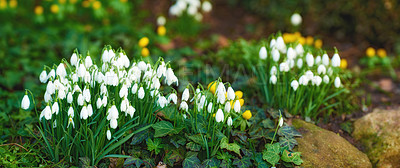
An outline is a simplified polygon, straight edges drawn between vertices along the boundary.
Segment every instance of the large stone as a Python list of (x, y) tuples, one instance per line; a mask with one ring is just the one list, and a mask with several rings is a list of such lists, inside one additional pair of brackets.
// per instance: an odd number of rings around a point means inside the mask
[(366, 154), (363, 153), (343, 138), (335, 133), (321, 128), (313, 124), (303, 121), (304, 120), (295, 119), (292, 123), (295, 128), (302, 134), (302, 137), (296, 139), (298, 142), (297, 151), (301, 152), (301, 156), (304, 162), (300, 167), (320, 167), (325, 168), (344, 167), (348, 168), (351, 167), (368, 168), (372, 167), (371, 163)]
[(385, 168), (400, 168), (400, 108), (398, 109), (389, 110), (379, 109), (374, 109), (372, 113), (366, 115), (359, 119), (354, 122), (354, 128), (353, 137), (358, 140), (363, 144), (366, 149), (367, 154), (371, 161), (376, 167)]

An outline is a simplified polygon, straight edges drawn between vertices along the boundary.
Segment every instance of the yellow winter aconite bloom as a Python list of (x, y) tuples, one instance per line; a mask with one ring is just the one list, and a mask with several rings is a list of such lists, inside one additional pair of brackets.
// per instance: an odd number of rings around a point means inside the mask
[(345, 69), (347, 68), (348, 64), (346, 59), (341, 59), (340, 68)]
[(120, 0), (120, 2), (124, 3), (128, 1), (129, 0)]
[(215, 83), (218, 83), (214, 81), (214, 82), (209, 83), (208, 86), (208, 90), (209, 90), (214, 94), (216, 90), (216, 86), (217, 84)]
[(149, 44), (149, 39), (146, 37), (142, 37), (139, 41), (139, 43), (138, 43), (140, 47), (144, 48), (145, 47)]
[(371, 57), (375, 56), (376, 53), (374, 48), (370, 47), (368, 47), (366, 51), (366, 55), (369, 57)]
[(9, 6), (12, 8), (16, 8), (18, 4), (17, 0), (12, 0), (9, 2)]
[(78, 1), (76, 0), (70, 0), (68, 1), (72, 4), (74, 4)]
[(88, 8), (90, 6), (90, 2), (86, 0), (85, 0), (82, 2), (82, 6), (86, 8)]
[(50, 11), (53, 13), (58, 13), (59, 11), (59, 6), (57, 4), (53, 4), (52, 6), (51, 4)]
[(323, 44), (322, 40), (318, 39), (317, 39), (314, 44), (315, 47), (319, 49), (320, 48), (321, 48)]
[(299, 39), (301, 37), (301, 33), (300, 32), (296, 32), (293, 34), (296, 39)]
[(284, 40), (285, 43), (289, 43), (293, 41), (293, 35), (289, 33), (284, 33), (282, 36)]
[(377, 55), (382, 58), (383, 58), (387, 56), (386, 50), (381, 48), (382, 49), (378, 49), (377, 51)]
[(141, 53), (142, 56), (145, 57), (149, 56), (150, 52), (149, 52), (148, 48), (142, 48)]
[(243, 118), (247, 120), (251, 118), (252, 116), (251, 111), (250, 110), (246, 110), (242, 115)]
[(240, 105), (243, 106), (244, 104), (244, 99), (239, 99)]
[(312, 45), (314, 41), (314, 38), (311, 36), (307, 36), (306, 41), (306, 42), (308, 45)]
[(101, 8), (101, 2), (99, 1), (94, 1), (92, 5), (93, 9), (97, 10)]
[(165, 26), (159, 26), (157, 29), (157, 31), (158, 35), (163, 36), (166, 34), (166, 30)]
[(241, 91), (235, 91), (235, 94), (238, 99), (241, 99), (243, 96), (243, 92)]
[(5, 0), (0, 0), (0, 9), (3, 9), (7, 7), (7, 1)]
[(61, 4), (65, 4), (66, 2), (66, 0), (59, 0), (60, 5)]
[(304, 37), (300, 37), (298, 40), (301, 45), (304, 45), (306, 43), (306, 39)]
[(44, 10), (42, 6), (36, 6), (34, 10), (34, 12), (36, 15), (40, 15), (43, 14), (43, 10)]

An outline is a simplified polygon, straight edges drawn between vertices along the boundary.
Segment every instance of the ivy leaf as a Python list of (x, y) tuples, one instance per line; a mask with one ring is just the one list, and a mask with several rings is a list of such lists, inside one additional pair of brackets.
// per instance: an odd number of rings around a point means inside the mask
[(154, 151), (156, 155), (157, 154), (160, 152), (164, 145), (161, 144), (161, 142), (162, 140), (157, 138), (155, 139), (154, 140), (154, 141), (150, 139), (149, 139), (146, 141), (147, 145), (147, 149), (150, 151)]
[(265, 151), (264, 149), (263, 155), (263, 159), (268, 162), (273, 166), (278, 163), (280, 159), (279, 155), (271, 151)]
[(214, 157), (213, 158), (204, 160), (202, 164), (205, 168), (218, 168), (220, 164), (220, 161)]
[(292, 162), (297, 165), (301, 165), (303, 162), (303, 161), (300, 156), (302, 154), (299, 152), (290, 152), (286, 150), (284, 150), (282, 154), (281, 159), (286, 162)]
[(154, 137), (162, 137), (169, 134), (174, 133), (174, 128), (172, 124), (170, 122), (166, 121), (161, 121), (156, 123), (152, 126), (155, 131)]
[(283, 136), (289, 138), (294, 137), (298, 136), (297, 137), (301, 136), (300, 132), (297, 131), (294, 127), (288, 126), (284, 126), (280, 128), (279, 127), (278, 134), (278, 135)]
[(182, 166), (184, 167), (182, 168), (199, 168), (201, 167), (201, 163), (199, 159), (198, 160), (197, 155), (192, 155), (186, 158), (185, 159), (183, 162)]
[(134, 165), (137, 167), (135, 168), (140, 168), (140, 167), (143, 163), (143, 161), (141, 159), (132, 157), (130, 157), (126, 159), (124, 163), (124, 166), (122, 167), (130, 167), (130, 166)]
[(280, 145), (283, 147), (288, 147), (289, 150), (293, 150), (291, 149), (295, 148), (293, 147), (299, 143), (293, 138), (280, 137), (279, 140)]
[(247, 168), (252, 166), (252, 164), (249, 157), (245, 157), (241, 159), (234, 159), (233, 164), (233, 165), (237, 165), (235, 166), (242, 168)]
[(200, 151), (201, 147), (200, 145), (193, 142), (190, 142), (186, 144), (186, 149), (188, 149), (192, 151), (196, 151), (194, 152)]
[(221, 149), (227, 149), (228, 151), (232, 151), (239, 155), (240, 157), (240, 146), (235, 143), (229, 143), (227, 138), (225, 136), (221, 141), (221, 146), (220, 144)]

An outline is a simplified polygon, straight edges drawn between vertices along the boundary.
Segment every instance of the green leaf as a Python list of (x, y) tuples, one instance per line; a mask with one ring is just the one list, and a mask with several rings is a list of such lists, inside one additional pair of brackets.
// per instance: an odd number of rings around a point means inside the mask
[(264, 128), (268, 128), (271, 129), (275, 127), (275, 124), (273, 120), (269, 119), (266, 119), (262, 121), (262, 125)]
[(202, 164), (204, 166), (202, 167), (209, 168), (218, 168), (220, 164), (220, 161), (214, 157), (213, 158), (204, 160)]
[(267, 168), (271, 167), (271, 165), (265, 161), (263, 159), (263, 154), (261, 153), (257, 153), (255, 156), (255, 160), (257, 167), (258, 168)]
[(173, 167), (174, 163), (180, 162), (184, 159), (183, 155), (181, 155), (180, 151), (177, 149), (173, 150), (172, 150), (168, 152), (164, 158), (164, 162), (168, 164), (169, 166)]
[(279, 155), (275, 153), (270, 151), (265, 151), (264, 149), (263, 155), (263, 159), (269, 163), (273, 166), (278, 163), (280, 159)]
[(182, 166), (184, 167), (182, 168), (199, 168), (201, 167), (201, 163), (199, 159), (198, 160), (197, 155), (192, 155), (186, 158), (185, 159), (183, 162)]
[(143, 161), (142, 160), (138, 158), (130, 157), (131, 158), (127, 158), (124, 163), (124, 166), (122, 167), (127, 167), (133, 165), (137, 166), (135, 167), (138, 168), (143, 164)]
[(186, 144), (186, 149), (190, 149), (189, 150), (197, 152), (200, 151), (201, 147), (200, 145), (193, 142), (190, 142)]
[(235, 130), (232, 132), (232, 136), (236, 136), (239, 137), (239, 138), (241, 142), (246, 144), (248, 136), (247, 138), (247, 136), (246, 132), (237, 130)]
[(268, 151), (273, 152), (271, 153), (279, 154), (280, 152), (280, 145), (279, 143), (275, 143), (273, 144), (266, 144), (265, 147), (267, 150)]
[(147, 149), (150, 151), (154, 151), (156, 155), (157, 154), (161, 151), (162, 147), (163, 149), (163, 144), (162, 146), (161, 141), (163, 140), (156, 138), (155, 137), (154, 141), (150, 139), (149, 139), (146, 141), (147, 145)]
[(279, 140), (279, 142), (282, 147), (286, 147), (290, 150), (291, 150), (295, 147), (294, 146), (298, 144), (296, 140), (293, 138), (280, 137)]
[(299, 152), (290, 152), (286, 150), (284, 150), (282, 154), (281, 159), (286, 162), (292, 162), (297, 165), (301, 165), (303, 162), (303, 161), (300, 156), (302, 154)]
[(245, 157), (241, 159), (236, 159), (233, 161), (233, 165), (237, 165), (235, 166), (242, 168), (247, 168), (252, 166), (252, 164), (249, 157)]
[(172, 144), (177, 148), (178, 148), (182, 145), (186, 144), (186, 139), (180, 136), (172, 136), (170, 139), (170, 143)]
[(87, 157), (79, 157), (80, 163), (81, 163), (81, 167), (85, 167), (86, 168), (91, 167), (90, 164), (90, 159)]
[(131, 145), (135, 145), (139, 144), (149, 137), (150, 135), (150, 130), (148, 129), (143, 131), (142, 131), (137, 134), (134, 135), (132, 139)]
[(225, 136), (221, 141), (221, 146), (220, 144), (221, 149), (228, 149), (226, 150), (234, 152), (240, 156), (240, 146), (235, 143), (229, 143), (227, 138)]
[(202, 145), (204, 144), (202, 143), (204, 143), (201, 135), (199, 134), (194, 135), (188, 136), (186, 137), (195, 143)]
[(280, 128), (279, 127), (278, 134), (278, 135), (283, 136), (288, 138), (292, 137), (301, 136), (300, 132), (297, 131), (294, 127), (288, 126), (284, 126)]
[(172, 124), (170, 122), (166, 121), (161, 121), (156, 123), (152, 126), (155, 131), (154, 137), (161, 137), (165, 136), (174, 132), (174, 128)]

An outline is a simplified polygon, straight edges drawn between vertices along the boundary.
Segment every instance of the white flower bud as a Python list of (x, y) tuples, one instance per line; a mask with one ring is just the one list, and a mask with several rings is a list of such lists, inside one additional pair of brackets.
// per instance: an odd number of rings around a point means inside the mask
[(291, 22), (293, 26), (297, 26), (301, 24), (302, 20), (302, 18), (300, 14), (296, 13), (294, 13), (291, 17)]
[(264, 45), (263, 48), (262, 46), (259, 52), (259, 58), (263, 60), (265, 60), (267, 57), (267, 51)]
[(341, 81), (339, 77), (336, 77), (334, 81), (334, 86), (337, 88), (341, 87)]
[(61, 77), (64, 78), (66, 75), (65, 65), (62, 63), (60, 63), (57, 68), (56, 70), (56, 74)]
[(22, 100), (21, 104), (21, 108), (25, 110), (27, 110), (28, 109), (30, 105), (30, 101), (28, 95), (25, 94)]
[(292, 87), (295, 92), (299, 86), (299, 84), (297, 80), (293, 80), (291, 83), (291, 87)]
[(291, 60), (295, 59), (297, 55), (296, 56), (296, 51), (291, 47), (289, 47), (287, 51), (287, 57), (290, 61)]
[(47, 72), (44, 70), (43, 70), (40, 75), (39, 78), (41, 83), (46, 83), (48, 79), (47, 76)]
[(224, 111), (228, 113), (229, 113), (231, 109), (231, 105), (229, 101), (228, 100), (225, 104)]
[(340, 56), (336, 53), (335, 53), (332, 58), (332, 66), (335, 67), (339, 67), (341, 62)]
[(182, 101), (180, 105), (180, 110), (187, 111), (188, 109), (188, 104), (184, 101)]
[(326, 72), (326, 67), (325, 66), (321, 64), (322, 65), (319, 65), (317, 70), (318, 74), (325, 74)]
[(297, 66), (300, 70), (302, 68), (303, 64), (303, 59), (301, 58), (300, 57), (297, 61)]
[(210, 114), (211, 113), (213, 108), (213, 103), (211, 101), (208, 105), (207, 110)]
[(170, 94), (168, 98), (168, 102), (172, 102), (171, 101), (175, 104), (177, 104), (177, 95), (175, 93), (171, 93), (173, 94)]
[(110, 128), (115, 129), (117, 128), (118, 124), (117, 119), (111, 119), (110, 122)]
[(273, 48), (272, 51), (272, 55), (273, 61), (278, 62), (280, 58), (280, 54), (278, 50), (279, 49)]
[(207, 13), (211, 11), (212, 9), (212, 4), (208, 1), (204, 1), (202, 5), (202, 10)]
[(90, 56), (86, 56), (85, 61), (85, 67), (89, 68), (89, 66), (90, 68), (93, 64), (92, 60)]
[(88, 104), (87, 108), (86, 106), (88, 115), (90, 118), (93, 114), (93, 109), (91, 104)]
[(52, 106), (52, 114), (56, 113), (56, 116), (59, 112), (59, 107), (58, 102), (55, 102)]
[(312, 54), (311, 53), (307, 53), (306, 58), (306, 62), (309, 67), (312, 67), (314, 64), (314, 58)]
[(315, 64), (320, 64), (321, 62), (321, 56), (318, 55), (315, 59)]
[(143, 99), (145, 95), (145, 93), (143, 87), (140, 87), (138, 91), (138, 97), (139, 99)]
[(73, 99), (72, 93), (70, 91), (67, 96), (67, 101), (70, 105), (72, 103)]
[(330, 80), (328, 76), (326, 74), (323, 78), (323, 82), (327, 84), (328, 84)]
[(270, 71), (270, 75), (276, 75), (277, 74), (277, 70), (276, 66), (272, 66)]
[(237, 99), (234, 103), (234, 111), (237, 113), (239, 113), (241, 109), (240, 101), (238, 100)]
[(322, 63), (326, 66), (330, 65), (329, 64), (329, 56), (327, 54), (323, 54), (322, 59)]
[(283, 119), (284, 118), (280, 117), (279, 122), (279, 127), (282, 127), (283, 125)]
[(70, 59), (70, 62), (72, 66), (77, 66), (78, 58), (76, 53), (73, 53)]
[(72, 106), (70, 106), (68, 110), (68, 116), (72, 118), (74, 117), (74, 110)]
[(187, 101), (189, 98), (189, 90), (190, 89), (186, 88), (183, 93), (182, 96), (182, 101)]
[(277, 81), (277, 77), (274, 75), (273, 74), (270, 78), (270, 83), (274, 84), (275, 85)]
[(232, 126), (233, 122), (231, 117), (228, 117), (227, 121), (227, 125), (230, 126)]
[(216, 122), (223, 122), (224, 118), (224, 114), (222, 110), (220, 109), (218, 109), (216, 115), (215, 114)]
[(86, 120), (88, 117), (88, 112), (86, 106), (83, 106), (81, 110), (80, 117), (82, 119)]
[(227, 92), (227, 98), (228, 100), (232, 100), (235, 99), (235, 93), (233, 89), (231, 88), (233, 87), (228, 87)]
[(106, 135), (108, 140), (111, 140), (111, 134), (110, 130), (107, 130)]

